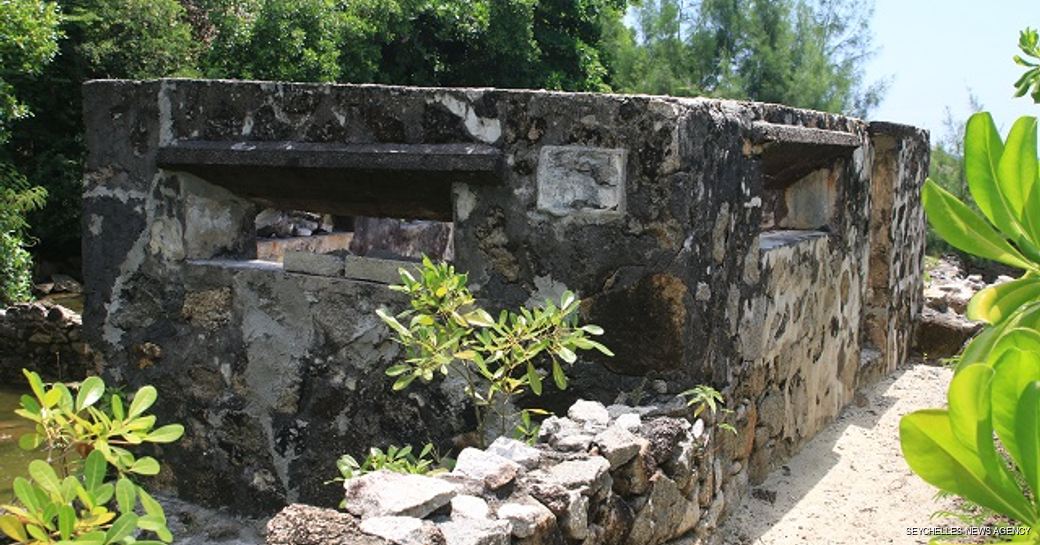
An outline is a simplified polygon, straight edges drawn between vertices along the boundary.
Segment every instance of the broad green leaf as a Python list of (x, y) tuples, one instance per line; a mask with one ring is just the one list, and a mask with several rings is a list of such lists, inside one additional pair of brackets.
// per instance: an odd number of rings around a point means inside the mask
[(988, 112), (980, 112), (971, 116), (966, 126), (964, 140), (964, 166), (966, 179), (972, 196), (981, 211), (998, 229), (1021, 244), (1025, 239), (1025, 231), (1010, 211), (998, 183), (998, 166), (1004, 150), (1004, 145), (991, 116)]
[(120, 395), (113, 395), (110, 402), (112, 414), (116, 420), (123, 420), (125, 417), (124, 410), (124, 406)]
[(18, 518), (13, 515), (7, 514), (3, 515), (0, 515), (0, 531), (1, 531), (16, 542), (23, 542), (28, 541), (28, 536), (23, 525), (20, 523)]
[(158, 474), (160, 470), (160, 466), (157, 460), (149, 456), (145, 456), (138, 459), (133, 463), (129, 469), (130, 472), (143, 475), (149, 476)]
[(184, 427), (180, 424), (168, 424), (170, 425), (163, 426), (150, 432), (145, 438), (148, 441), (158, 443), (169, 443), (178, 440), (184, 434)]
[(1017, 250), (981, 216), (933, 181), (929, 179), (925, 183), (922, 194), (922, 202), (927, 213), (929, 222), (940, 236), (954, 247), (972, 254), (1030, 271), (1036, 267)]
[(58, 528), (60, 535), (63, 540), (67, 540), (70, 538), (76, 524), (77, 520), (74, 509), (71, 505), (63, 505), (58, 508)]
[(900, 422), (900, 439), (903, 455), (911, 469), (924, 480), (942, 490), (953, 493), (1019, 521), (1033, 521), (1035, 514), (1031, 505), (1014, 484), (995, 476), (1000, 469), (985, 466), (979, 456), (957, 440), (950, 426), (950, 421), (946, 411), (932, 409), (914, 412), (903, 417)]
[(992, 446), (992, 434), (989, 430), (990, 422), (991, 383), (994, 372), (991, 366), (983, 364), (976, 364), (966, 368), (954, 376), (950, 384), (947, 395), (949, 408), (948, 412), (951, 429), (958, 439), (972, 450), (981, 454), (989, 450), (986, 445)]
[(404, 389), (408, 387), (419, 375), (413, 374), (409, 374), (407, 375), (403, 375), (397, 378), (393, 385), (392, 389), (395, 391), (399, 391)]
[(30, 535), (38, 541), (42, 543), (47, 543), (51, 541), (46, 531), (41, 527), (34, 524), (29, 524), (24, 527)]
[(577, 358), (576, 354), (570, 349), (564, 346), (559, 346), (556, 350), (556, 354), (564, 361), (569, 364), (574, 363)]
[(37, 373), (24, 369), (23, 368), (23, 373), (26, 377), (30, 385), (30, 387), (37, 399), (42, 401), (45, 395), (44, 385), (40, 377)]
[(527, 364), (526, 374), (532, 391), (535, 395), (542, 395), (542, 385), (541, 378), (534, 366), (529, 361)]
[(990, 353), (990, 363), (995, 363), (1007, 350), (1014, 349), (1022, 351), (1035, 352), (1040, 354), (1040, 332), (1034, 329), (1017, 327), (1004, 330), (1002, 334), (994, 345)]
[(107, 472), (107, 464), (103, 454), (96, 450), (92, 450), (85, 460), (83, 471), (83, 484), (88, 491), (93, 491), (99, 487), (103, 482)]
[(1014, 462), (1021, 468), (1023, 464), (1022, 454), (1018, 444), (1017, 419), (1016, 414), (1021, 396), (1030, 384), (1040, 379), (1040, 355), (1015, 349), (1008, 349), (993, 366), (995, 372), (992, 384), (992, 420), (995, 431)]
[(62, 396), (62, 392), (57, 388), (53, 388), (47, 391), (42, 400), (42, 404), (44, 408), (51, 408), (56, 406), (61, 400)]
[(32, 432), (20, 436), (18, 443), (20, 448), (27, 451), (33, 450), (43, 443), (44, 438), (40, 435)]
[(79, 545), (104, 545), (106, 542), (106, 536), (105, 532), (99, 531), (94, 531), (78, 536), (73, 542)]
[(132, 419), (140, 415), (155, 403), (157, 396), (157, 390), (152, 386), (148, 385), (139, 389), (134, 396), (126, 418)]
[(132, 533), (136, 529), (138, 518), (135, 514), (127, 512), (122, 515), (114, 521), (112, 525), (105, 534), (105, 544), (117, 543)]
[(154, 515), (146, 515), (139, 518), (138, 521), (137, 526), (144, 530), (155, 532), (166, 525), (166, 521), (163, 519)]
[(53, 468), (48, 464), (41, 460), (32, 460), (29, 465), (29, 474), (42, 488), (50, 494), (56, 496), (60, 496), (61, 492), (61, 484)]
[(76, 411), (80, 411), (97, 403), (101, 396), (105, 394), (105, 382), (96, 377), (87, 377), (79, 387), (79, 392), (76, 393)]
[(16, 497), (20, 503), (32, 511), (39, 511), (43, 509), (41, 503), (37, 498), (30, 481), (22, 477), (16, 477), (13, 482), (13, 489)]
[(146, 514), (161, 517), (165, 522), (165, 516), (164, 511), (160, 504), (142, 488), (138, 486), (138, 494), (139, 500)]
[(990, 286), (976, 293), (970, 301), (966, 310), (966, 317), (973, 320), (983, 321), (992, 324), (999, 323), (1008, 317), (1025, 304), (1031, 302), (1040, 301), (1040, 278), (1033, 276), (1029, 276), (1020, 279)]
[[(999, 161), (997, 181), (1011, 213), (1022, 222), (1025, 227), (1030, 228), (1025, 215), (1027, 200), (1037, 180), (1037, 146), (1036, 127), (1037, 121), (1035, 117), (1023, 116), (1016, 121), (1009, 132), (1004, 149)], [(1030, 231), (1035, 239), (1037, 233)]]
[(1020, 398), (1015, 413), (1015, 433), (1021, 457), (1020, 467), (1025, 478), (1035, 497), (1040, 489), (1040, 382), (1034, 381), (1027, 386)]
[(136, 492), (137, 488), (132, 481), (124, 477), (119, 479), (116, 484), (115, 492), (118, 508), (121, 513), (128, 513), (132, 512), (135, 506), (136, 498)]
[(597, 336), (601, 335), (605, 332), (602, 327), (595, 325), (589, 324), (581, 327), (580, 329), (585, 332), (589, 334)]

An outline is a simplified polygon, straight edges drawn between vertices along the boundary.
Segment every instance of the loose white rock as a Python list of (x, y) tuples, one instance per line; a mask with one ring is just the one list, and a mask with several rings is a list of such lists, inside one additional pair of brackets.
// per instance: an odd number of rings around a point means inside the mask
[(617, 425), (613, 425), (595, 437), (594, 441), (600, 449), (601, 455), (607, 459), (612, 469), (616, 469), (629, 461), (638, 454), (645, 440), (636, 436), (629, 431)]
[(344, 484), (347, 511), (356, 516), (363, 518), (391, 516), (424, 517), (439, 508), (448, 504), (456, 494), (455, 486), (442, 480), (420, 475), (404, 474), (381, 470), (348, 480)]
[(598, 426), (606, 426), (610, 420), (610, 416), (606, 408), (603, 404), (594, 401), (578, 400), (568, 409), (568, 417), (577, 422), (583, 424), (592, 424)]
[(512, 528), (510, 523), (504, 521), (478, 520), (457, 521), (454, 520), (437, 525), (444, 537), (446, 545), (510, 545), (510, 536)]
[(434, 536), (438, 530), (431, 524), (414, 517), (387, 516), (383, 517), (374, 517), (362, 520), (359, 527), (361, 531), (367, 534), (379, 537), (398, 545), (428, 545), (434, 541)]
[(490, 509), (487, 502), (482, 498), (476, 496), (464, 494), (461, 494), (451, 499), (451, 516), (452, 520), (481, 520), (490, 518)]
[(515, 462), (499, 455), (474, 448), (466, 448), (459, 455), (452, 473), (458, 475), (482, 481), (488, 489), (495, 490), (513, 481), (522, 470), (521, 466)]
[(541, 451), (522, 442), (517, 440), (505, 437), (498, 437), (486, 450), (490, 453), (496, 454), (502, 457), (513, 461), (529, 469), (537, 467), (541, 459), (542, 455)]
[(519, 538), (526, 538), (534, 535), (541, 530), (548, 529), (556, 517), (549, 509), (532, 498), (524, 498), (519, 500), (505, 503), (498, 508), (497, 515), (499, 519), (510, 522), (511, 528), (511, 534)]

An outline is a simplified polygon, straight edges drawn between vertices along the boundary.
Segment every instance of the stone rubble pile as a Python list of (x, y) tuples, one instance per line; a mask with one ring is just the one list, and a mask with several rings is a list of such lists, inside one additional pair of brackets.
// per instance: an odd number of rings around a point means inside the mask
[(97, 372), (98, 356), (82, 338), (82, 321), (80, 315), (60, 305), (52, 305), (41, 303), (22, 303), (0, 310), (0, 379), (6, 384), (23, 384), (25, 379), (20, 369), (25, 368), (36, 371), (49, 380), (77, 381)]
[(320, 214), (303, 211), (285, 211), (271, 208), (267, 208), (260, 212), (255, 219), (256, 233), (259, 238), (271, 238), (306, 237), (317, 234), (330, 233), (334, 230), (334, 222), (332, 216), (327, 214)]
[(709, 430), (703, 420), (661, 415), (664, 411), (656, 407), (632, 407), (579, 401), (570, 408), (566, 417), (551, 417), (544, 421), (535, 446), (500, 436), (487, 449), (466, 448), (460, 454), (452, 472), (433, 476), (377, 471), (345, 482), (347, 514), (296, 504), (285, 509), (268, 523), (268, 545), (369, 544), (423, 545), (531, 545), (557, 543), (656, 545), (660, 544), (695, 545), (711, 537), (727, 502), (739, 502), (738, 494), (747, 488), (747, 470), (736, 464), (725, 477)]
[[(928, 272), (930, 277), (926, 283), (924, 291), (925, 302), (917, 335), (917, 350), (930, 359), (949, 357), (957, 354), (965, 342), (981, 329), (982, 323), (968, 320), (964, 315), (971, 298), (979, 291), (988, 286), (980, 274), (967, 275), (961, 266), (948, 258), (941, 258)], [(994, 283), (996, 284), (1012, 280), (1009, 276), (999, 276)]]

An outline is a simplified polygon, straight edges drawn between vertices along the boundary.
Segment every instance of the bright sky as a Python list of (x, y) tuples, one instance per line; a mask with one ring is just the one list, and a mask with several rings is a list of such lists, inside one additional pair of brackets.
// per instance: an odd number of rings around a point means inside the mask
[(1013, 62), (1019, 31), (1026, 26), (1040, 27), (1040, 0), (876, 0), (873, 28), (877, 53), (867, 65), (868, 82), (888, 76), (890, 84), (882, 104), (871, 113), (871, 119), (906, 123), (931, 130), (933, 142), (943, 135), (944, 107), (950, 106), (955, 116), (965, 119), (970, 112), (968, 104), (968, 89), (975, 93), (986, 110), (990, 111), (1003, 135), (1019, 115), (1040, 115), (1040, 108), (1027, 98), (1013, 99), (1013, 82), (1024, 72)]

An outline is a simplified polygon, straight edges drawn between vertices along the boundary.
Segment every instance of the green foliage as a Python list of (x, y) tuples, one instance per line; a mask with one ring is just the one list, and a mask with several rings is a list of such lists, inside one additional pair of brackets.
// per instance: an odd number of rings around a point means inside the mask
[(41, 187), (29, 187), (26, 181), (8, 164), (0, 162), (0, 304), (4, 305), (29, 300), (31, 296), (31, 286), (32, 258), (27, 250), (26, 231), (28, 226), (25, 217), (28, 212), (43, 207), (48, 193)]
[[(720, 413), (731, 413), (732, 411), (723, 407), (725, 403), (724, 396), (714, 387), (707, 385), (698, 385), (679, 394), (687, 399), (687, 406), (694, 408), (694, 418), (699, 417), (706, 410), (713, 415)], [(720, 422), (717, 427), (735, 434), (738, 432), (730, 423)]]
[[(159, 474), (160, 464), (150, 456), (137, 457), (128, 449), (146, 443), (172, 443), (183, 435), (183, 427), (177, 423), (155, 428), (156, 417), (145, 413), (158, 398), (155, 389), (149, 385), (138, 389), (126, 407), (120, 395), (108, 393), (110, 412), (99, 408), (106, 395), (106, 386), (99, 377), (90, 377), (83, 381), (75, 393), (63, 383), (46, 386), (37, 374), (24, 370), (33, 395), (24, 395), (16, 414), (34, 423), (35, 430), (19, 438), (19, 446), (26, 450), (43, 449), (47, 455), (46, 461), (34, 460), (28, 467), (29, 479), (19, 477), (13, 482), (17, 503), (0, 506), (6, 513), (0, 517), (0, 531), (18, 543), (87, 543), (101, 545), (116, 543), (170, 543), (173, 538), (167, 527), (164, 510), (133, 478)], [(153, 533), (160, 541), (137, 540), (134, 536), (139, 530)]]
[(871, 51), (870, 31), (871, 5), (849, 0), (821, 2), (804, 0), (708, 0), (697, 2), (686, 0), (645, 0), (636, 6), (636, 29), (628, 30), (616, 25), (612, 27), (609, 55), (615, 70), (612, 81), (615, 88), (622, 91), (677, 95), (703, 95), (760, 100), (814, 109), (863, 115), (879, 102), (883, 84), (864, 85), (863, 70)]
[[(967, 185), (978, 209), (973, 209), (929, 178), (923, 190), (922, 201), (933, 229), (951, 245), (963, 251), (1025, 270), (1025, 274), (1017, 280), (986, 288), (972, 297), (965, 315), (989, 325), (964, 348), (948, 392), (948, 409), (919, 410), (904, 417), (899, 425), (902, 451), (912, 470), (930, 484), (1016, 521), (1025, 533), (1014, 541), (1040, 542), (1040, 434), (1040, 217), (1040, 185), (1037, 152), (1037, 120), (1031, 116), (1018, 119), (1003, 142), (989, 114), (972, 115), (965, 130), (964, 169)], [(1023, 45), (1036, 44), (1035, 32), (1031, 37), (1023, 36)]]
[(1037, 300), (1040, 290), (1040, 221), (1034, 211), (1040, 208), (1040, 185), (1037, 181), (1037, 125), (1035, 117), (1021, 117), (1011, 129), (1006, 142), (1002, 141), (989, 113), (980, 113), (972, 116), (967, 125), (965, 137), (965, 172), (969, 190), (978, 208), (974, 210), (930, 179), (926, 181), (922, 196), (923, 204), (933, 229), (954, 247), (974, 255), (1023, 269), (1026, 275), (1016, 281), (987, 288), (976, 294), (967, 310), (967, 317), (998, 325), (1026, 303)]
[(345, 13), (335, 0), (264, 0), (255, 2), (241, 1), (221, 2), (214, 6), (210, 16), (217, 36), (204, 56), (205, 72), (212, 77), (234, 77), (248, 79), (266, 79), (282, 81), (335, 81), (340, 74), (339, 51), (344, 33)]
[[(395, 377), (394, 390), (402, 390), (418, 378), (427, 383), (437, 377), (455, 373), (465, 382), (465, 392), (475, 405), (480, 440), (484, 441), (489, 431), (505, 431), (519, 415), (512, 409), (512, 400), (529, 391), (537, 396), (543, 393), (543, 375), (551, 375), (553, 383), (561, 390), (567, 387), (567, 377), (562, 365), (572, 365), (577, 359), (576, 351), (594, 349), (609, 356), (613, 355), (606, 347), (589, 337), (603, 334), (602, 328), (592, 325), (578, 326), (576, 314), (580, 303), (572, 293), (565, 293), (558, 306), (552, 300), (537, 309), (522, 308), (516, 312), (503, 310), (496, 319), (478, 305), (467, 287), (467, 275), (454, 272), (454, 267), (446, 263), (435, 264), (425, 257), (418, 279), (406, 270), (401, 270), (402, 284), (390, 288), (409, 295), (411, 308), (394, 317), (381, 308), (377, 314), (392, 330), (405, 352), (404, 360), (385, 370), (388, 376)], [(487, 428), (491, 417), (496, 419), (493, 430)]]
[(341, 476), (333, 481), (341, 481), (357, 477), (374, 471), (385, 470), (399, 473), (414, 474), (435, 474), (446, 470), (441, 466), (439, 457), (437, 457), (432, 444), (427, 443), (418, 454), (414, 453), (411, 446), (397, 447), (393, 445), (389, 446), (385, 452), (378, 448), (372, 447), (363, 461), (359, 463), (354, 457), (348, 454), (343, 455), (337, 460), (336, 464)]
[(1034, 28), (1027, 28), (1020, 33), (1019, 45), (1022, 55), (1015, 55), (1014, 60), (1020, 66), (1026, 67), (1026, 71), (1014, 84), (1016, 89), (1015, 96), (1020, 97), (1029, 93), (1034, 102), (1040, 103), (1040, 35)]
[(11, 79), (30, 74), (38, 74), (57, 52), (57, 41), (59, 37), (59, 14), (57, 3), (38, 0), (8, 0), (0, 3), (0, 143), (5, 142), (9, 135), (11, 122), (29, 115), (30, 111), (18, 96), (19, 91)]
[[(1040, 516), (1038, 468), (1040, 464), (1040, 444), (1038, 440), (1040, 401), (1040, 351), (1013, 348), (999, 354), (993, 353), (986, 363), (969, 364), (955, 375), (948, 394), (948, 410), (933, 409), (918, 411), (904, 417), (900, 424), (900, 436), (903, 453), (912, 470), (931, 484), (1012, 519), (1029, 530), (1030, 541), (1036, 541)], [(1006, 464), (998, 449), (998, 445), (1005, 449), (1012, 464)]]
[(80, 218), (83, 164), (85, 152), (81, 88), (83, 81), (99, 78), (149, 78), (195, 74), (199, 48), (194, 39), (184, 11), (177, 0), (66, 0), (59, 3), (60, 17), (58, 52), (53, 61), (32, 73), (18, 73), (10, 81), (33, 116), (18, 121), (8, 142), (0, 151), (0, 159), (10, 164), (34, 186), (44, 187), (49, 195), (46, 207), (29, 215), (33, 237), (39, 240), (35, 252), (62, 259), (80, 252)]

